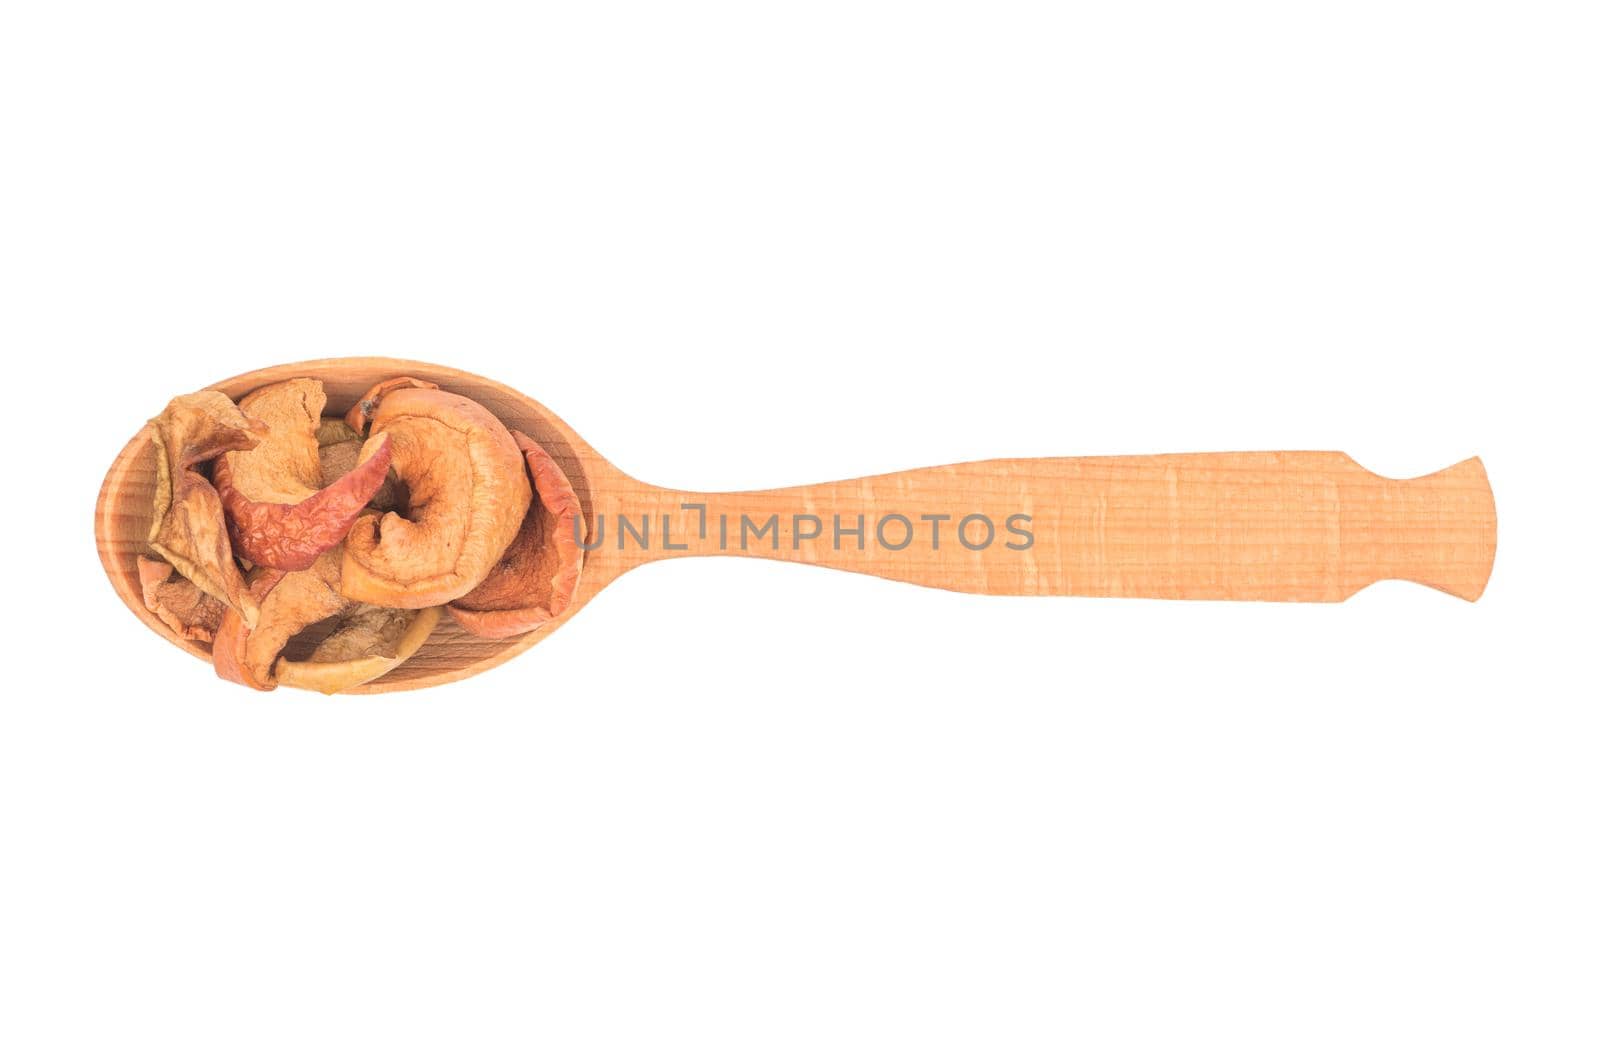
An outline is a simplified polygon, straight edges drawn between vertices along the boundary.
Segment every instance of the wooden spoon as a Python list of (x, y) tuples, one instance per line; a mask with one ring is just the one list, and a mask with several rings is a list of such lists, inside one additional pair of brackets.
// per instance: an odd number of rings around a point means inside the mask
[[(453, 682), (497, 665), (535, 645), (621, 574), (650, 560), (691, 555), (748, 555), (820, 565), (969, 593), (1232, 600), (1341, 601), (1379, 579), (1406, 579), (1475, 601), (1490, 576), (1496, 544), (1496, 510), (1483, 466), (1476, 457), (1417, 480), (1394, 480), (1371, 474), (1341, 452), (1276, 452), (988, 460), (770, 491), (707, 494), (666, 489), (639, 482), (615, 467), (544, 406), (502, 384), (447, 367), (383, 357), (304, 361), (256, 371), (211, 386), (236, 399), (262, 385), (297, 377), (317, 377), (328, 392), (327, 414), (342, 413), (374, 382), (395, 375), (412, 375), (474, 399), (545, 447), (570, 478), (585, 513), (588, 551), (576, 597), (561, 618), (516, 639), (474, 638), (446, 619), (411, 661), (355, 692), (388, 692)], [(147, 626), (177, 646), (209, 662), (208, 646), (181, 639), (144, 608), (135, 561), (145, 548), (155, 474), (153, 445), (144, 429), (121, 452), (104, 480), (96, 509), (96, 535), (101, 561), (120, 598)]]

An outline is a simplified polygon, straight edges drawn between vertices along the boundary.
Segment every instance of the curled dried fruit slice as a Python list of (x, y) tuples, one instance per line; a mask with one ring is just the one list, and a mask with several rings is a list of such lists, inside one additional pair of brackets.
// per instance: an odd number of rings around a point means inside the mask
[(252, 570), (248, 584), (259, 606), (260, 616), (254, 628), (247, 627), (234, 611), (226, 613), (213, 643), (213, 666), (219, 676), (259, 690), (271, 690), (276, 684), (272, 676), (273, 663), (290, 639), (305, 628), (345, 611), (350, 603), (338, 592), (341, 552), (337, 547), (321, 555), (309, 569), (289, 572), (263, 567)]
[(438, 607), (415, 610), (405, 610), (362, 605), (352, 611), (306, 661), (278, 660), (274, 671), (278, 684), (332, 694), (344, 691), (382, 676), (413, 656), (437, 625), (442, 609)]
[(332, 485), (323, 488), (323, 471), (317, 436), (326, 399), (320, 380), (298, 379), (262, 387), (243, 398), (239, 409), (267, 424), (265, 440), (252, 449), (223, 454), (213, 467), (213, 478), (227, 514), (234, 550), (256, 565), (297, 572), (309, 568), (321, 553), (338, 544), (382, 483), (390, 462), (387, 448), (379, 443), (367, 459)]
[(224, 500), (231, 536), (238, 552), (254, 564), (289, 571), (301, 571), (311, 566), (320, 554), (338, 545), (351, 525), (381, 487), (391, 459), (387, 442), (380, 441), (357, 467), (332, 484), (294, 504), (250, 501), (231, 485), (228, 470), (220, 463), (215, 471), (218, 489)]
[(506, 428), (484, 407), (459, 395), (433, 389), (402, 388), (385, 394), (377, 409), (363, 456), (387, 439), (391, 444), (393, 469), (404, 497), (401, 508), (389, 513), (363, 515), (346, 535), (341, 590), (351, 599), (385, 607), (420, 608), (444, 604), (466, 594), (483, 581), (517, 533), (531, 501), (531, 489), (521, 453)]
[[(364, 440), (339, 418), (324, 418), (317, 432), (322, 485), (329, 487), (339, 482), (359, 465)], [(367, 506), (385, 512), (395, 507), (397, 496), (396, 482), (392, 473), (386, 473), (383, 482), (367, 502)]]
[(438, 386), (430, 382), (407, 376), (399, 376), (374, 384), (346, 414), (344, 421), (357, 435), (365, 435), (368, 427), (383, 399), (392, 392), (405, 389), (423, 389), (436, 390)]
[(187, 580), (239, 612), (248, 627), (256, 622), (256, 607), (234, 558), (220, 495), (194, 466), (225, 453), (252, 449), (265, 437), (265, 425), (246, 416), (226, 395), (210, 390), (177, 397), (149, 425), (156, 452), (156, 478), (151, 527), (146, 541)]
[(206, 642), (212, 641), (227, 608), (223, 602), (203, 591), (192, 582), (182, 576), (168, 563), (141, 556), (137, 556), (137, 567), (145, 606), (165, 624), (185, 639)]
[(524, 453), (536, 496), (518, 534), (489, 575), (478, 587), (449, 605), (450, 613), (463, 628), (480, 637), (505, 638), (530, 631), (560, 615), (569, 606), (578, 584), (583, 555), (579, 542), (584, 536), (583, 514), (578, 499), (563, 470), (535, 440), (513, 429), (512, 437)]

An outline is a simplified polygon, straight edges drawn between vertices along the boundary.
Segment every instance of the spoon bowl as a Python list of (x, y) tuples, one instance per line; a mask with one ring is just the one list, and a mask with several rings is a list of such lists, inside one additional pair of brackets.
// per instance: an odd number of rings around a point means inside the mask
[[(210, 386), (236, 399), (264, 385), (300, 377), (319, 379), (328, 395), (327, 414), (342, 414), (377, 381), (408, 374), (473, 400), (544, 447), (566, 474), (582, 507), (586, 529), (581, 577), (571, 603), (557, 618), (517, 638), (476, 638), (446, 617), (412, 659), (351, 693), (378, 693), (429, 687), (470, 677), (524, 652), (558, 628), (618, 576), (649, 561), (682, 556), (751, 556), (817, 565), (968, 593), (1208, 600), (1342, 601), (1377, 580), (1407, 579), (1471, 601), (1483, 593), (1497, 548), (1495, 504), (1483, 466), (1476, 457), (1410, 481), (1377, 476), (1340, 452), (1281, 451), (1105, 457), (992, 459), (767, 491), (700, 493), (654, 487), (620, 471), (545, 406), (500, 383), (448, 367), (390, 358), (343, 358), (298, 362), (250, 372)], [(144, 607), (135, 561), (146, 549), (155, 481), (155, 450), (146, 427), (123, 448), (103, 482), (95, 514), (99, 556), (119, 597), (146, 625), (179, 648), (209, 662), (209, 646), (181, 639)]]
[[(321, 381), (329, 399), (324, 414), (342, 416), (374, 382), (401, 374), (416, 377), (472, 399), (489, 409), (506, 425), (537, 440), (566, 473), (589, 521), (593, 519), (592, 480), (620, 475), (563, 422), (541, 404), (504, 385), (457, 369), (409, 360), (376, 357), (311, 360), (252, 371), (209, 386), (236, 400), (262, 386), (304, 376)], [(210, 663), (210, 645), (182, 639), (144, 606), (137, 571), (136, 557), (150, 553), (146, 544), (156, 477), (155, 450), (146, 427), (128, 442), (105, 477), (96, 507), (96, 536), (100, 559), (118, 596), (148, 627), (183, 650)], [(573, 601), (558, 618), (520, 637), (496, 640), (469, 635), (447, 617), (412, 658), (377, 680), (346, 691), (354, 693), (378, 693), (422, 688), (460, 680), (498, 665), (533, 646), (569, 618), (621, 569), (610, 572), (603, 553), (589, 554)]]

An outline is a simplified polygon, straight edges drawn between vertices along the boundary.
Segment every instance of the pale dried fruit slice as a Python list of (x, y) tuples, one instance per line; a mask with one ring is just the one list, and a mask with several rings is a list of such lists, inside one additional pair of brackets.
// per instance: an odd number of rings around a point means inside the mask
[(330, 636), (316, 648), (307, 661), (296, 661), (280, 658), (273, 668), (278, 684), (332, 694), (345, 691), (382, 676), (412, 657), (438, 624), (442, 607), (407, 610), (360, 605), (348, 614)]
[(504, 638), (528, 632), (559, 616), (570, 604), (579, 582), (583, 556), (584, 520), (579, 500), (563, 470), (535, 440), (513, 429), (511, 435), (524, 454), (536, 495), (517, 535), (486, 579), (476, 588), (448, 606), (453, 617), (466, 630), (481, 637)]
[(319, 448), (319, 456), (321, 475), (325, 485), (330, 485), (342, 479), (355, 469), (360, 460), (360, 451), (364, 441), (358, 439), (350, 439), (336, 442)]
[(339, 592), (339, 571), (343, 554), (337, 547), (322, 554), (309, 569), (289, 572), (264, 567), (253, 569), (248, 582), (259, 606), (259, 619), (252, 630), (233, 612), (226, 613), (213, 643), (213, 663), (219, 676), (259, 690), (271, 690), (276, 684), (272, 676), (273, 663), (291, 638), (309, 626), (346, 611), (351, 605)]
[(226, 454), (217, 459), (212, 475), (226, 511), (234, 550), (254, 564), (289, 571), (308, 569), (321, 553), (338, 544), (382, 484), (388, 469), (388, 451), (381, 443), (369, 452), (369, 457), (331, 486), (324, 487), (321, 456), (317, 438), (326, 397), (320, 380), (296, 379), (259, 388), (242, 399), (239, 409), (267, 424), (266, 438), (254, 449)]
[(372, 432), (362, 452), (365, 458), (386, 438), (391, 444), (393, 469), (403, 493), (402, 506), (393, 512), (363, 515), (346, 535), (341, 590), (351, 599), (385, 607), (420, 608), (444, 604), (466, 594), (483, 581), (517, 533), (533, 495), (520, 450), (504, 426), (484, 407), (462, 396), (434, 389), (402, 388), (384, 394), (372, 420)]
[(184, 577), (208, 594), (239, 611), (246, 626), (255, 624), (257, 609), (235, 561), (220, 495), (194, 466), (225, 453), (251, 449), (266, 437), (266, 425), (244, 415), (226, 395), (211, 390), (177, 397), (149, 424), (156, 455), (156, 477), (151, 526), (146, 541)]
[(248, 499), (259, 502), (295, 503), (316, 492), (322, 486), (316, 435), (327, 398), (319, 379), (297, 378), (257, 388), (239, 400), (240, 412), (265, 424), (267, 431), (261, 442), (250, 450), (227, 454), (218, 459), (217, 470), (226, 469), (232, 486)]
[(325, 416), (321, 420), (316, 433), (316, 439), (319, 447), (326, 447), (343, 442), (362, 440), (362, 435), (349, 426), (342, 418)]
[(222, 601), (206, 593), (164, 561), (155, 560), (142, 556), (137, 556), (137, 568), (145, 606), (166, 625), (185, 639), (206, 642), (212, 641), (227, 609)]

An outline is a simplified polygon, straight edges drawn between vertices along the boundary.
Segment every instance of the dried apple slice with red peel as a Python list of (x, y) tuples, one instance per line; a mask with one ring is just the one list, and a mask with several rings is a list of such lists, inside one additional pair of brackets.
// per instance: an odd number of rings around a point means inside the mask
[(249, 450), (264, 440), (267, 430), (263, 422), (247, 417), (226, 395), (211, 390), (176, 397), (149, 426), (156, 457), (156, 482), (148, 544), (180, 574), (208, 594), (238, 611), (247, 627), (256, 623), (257, 608), (235, 561), (221, 498), (214, 487), (194, 466), (228, 452)]
[(338, 545), (373, 497), (382, 486), (390, 465), (390, 447), (385, 439), (377, 444), (369, 456), (335, 483), (294, 504), (250, 501), (232, 486), (225, 460), (213, 470), (228, 518), (231, 538), (237, 551), (254, 564), (286, 571), (301, 571), (311, 567), (320, 554)]
[(296, 379), (259, 388), (242, 399), (239, 409), (264, 421), (269, 429), (263, 442), (251, 450), (223, 454), (213, 467), (213, 479), (222, 500), (234, 549), (254, 564), (286, 571), (309, 569), (320, 554), (338, 544), (384, 481), (389, 465), (389, 450), (384, 443), (372, 448), (367, 458), (333, 484), (325, 487), (318, 437), (326, 398), (320, 380)]
[(583, 554), (584, 520), (579, 500), (563, 470), (535, 440), (513, 429), (511, 435), (524, 454), (536, 496), (517, 535), (488, 576), (479, 586), (447, 607), (459, 625), (479, 637), (504, 638), (528, 632), (559, 616), (570, 604), (580, 578)]
[(484, 407), (462, 396), (431, 388), (388, 390), (375, 410), (364, 455), (386, 439), (392, 443), (392, 467), (404, 494), (403, 508), (382, 514), (368, 513), (357, 520), (345, 539), (341, 590), (352, 599), (384, 607), (425, 608), (450, 602), (470, 592), (485, 579), (518, 532), (533, 494), (522, 454), (503, 424)]
[[(341, 419), (325, 417), (317, 432), (322, 484), (325, 488), (332, 486), (354, 471), (360, 462), (364, 440)], [(388, 511), (395, 507), (398, 491), (397, 482), (392, 473), (386, 473), (383, 482), (367, 503), (369, 507), (381, 511)]]

